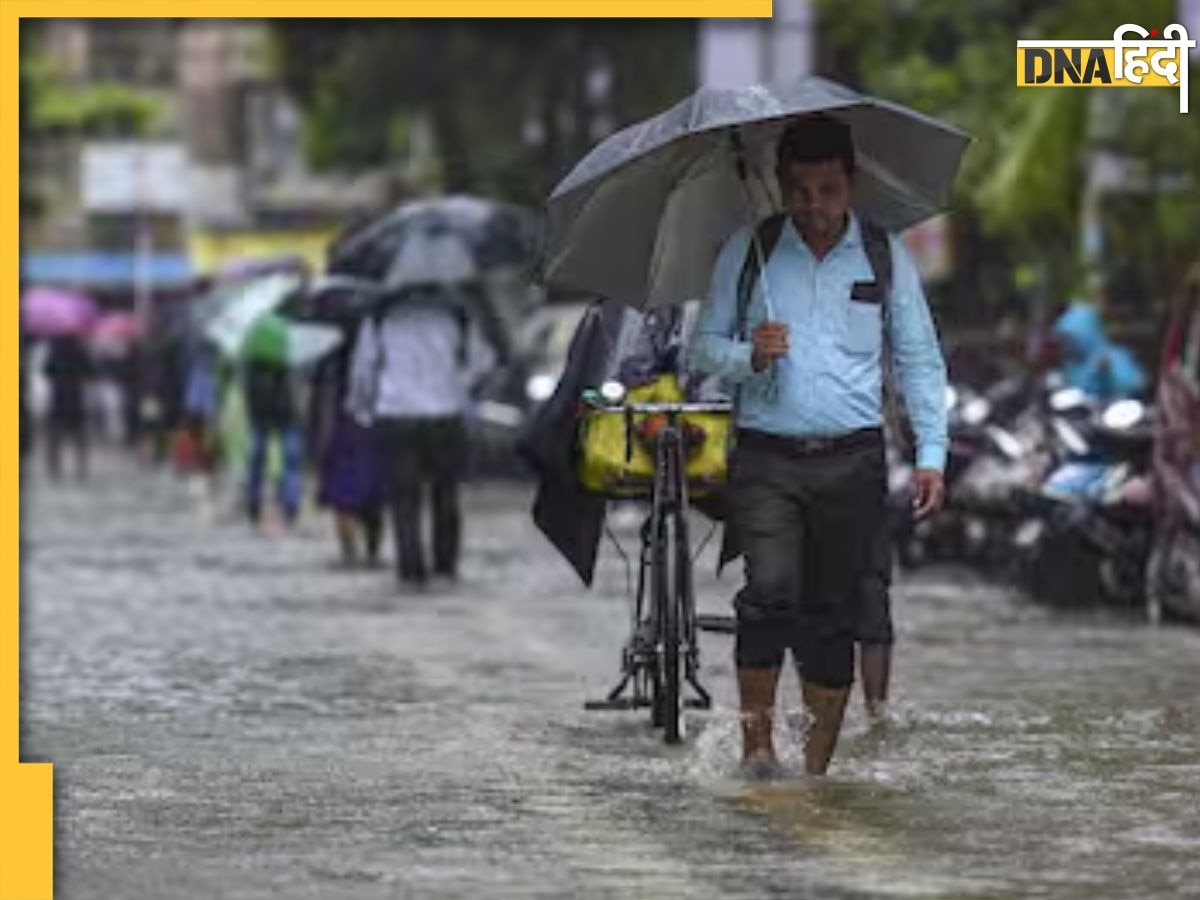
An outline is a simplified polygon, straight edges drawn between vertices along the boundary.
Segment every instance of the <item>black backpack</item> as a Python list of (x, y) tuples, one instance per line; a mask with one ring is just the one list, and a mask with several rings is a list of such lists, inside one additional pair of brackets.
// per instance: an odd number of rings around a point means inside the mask
[(290, 372), (286, 366), (250, 360), (243, 368), (244, 395), (248, 417), (252, 423), (259, 427), (276, 428), (288, 428), (296, 423), (297, 417)]

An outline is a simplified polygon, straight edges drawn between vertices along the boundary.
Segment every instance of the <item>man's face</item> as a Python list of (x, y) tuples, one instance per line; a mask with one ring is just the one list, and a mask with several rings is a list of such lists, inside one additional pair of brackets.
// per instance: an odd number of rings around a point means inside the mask
[(779, 173), (784, 206), (793, 219), (799, 231), (807, 237), (833, 239), (840, 235), (851, 203), (852, 183), (841, 162), (836, 159), (817, 162), (792, 162), (781, 168)]

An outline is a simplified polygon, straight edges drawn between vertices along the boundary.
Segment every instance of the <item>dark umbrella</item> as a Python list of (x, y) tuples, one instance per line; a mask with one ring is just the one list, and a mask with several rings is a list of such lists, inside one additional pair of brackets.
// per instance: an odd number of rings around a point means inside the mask
[(549, 200), (547, 250), (542, 266), (547, 284), (589, 291), (640, 308), (678, 303), (705, 296), (715, 258), (725, 240), (737, 229), (763, 219), (782, 206), (774, 173), (775, 144), (790, 121), (805, 114), (824, 112), (851, 125), (856, 149), (855, 208), (888, 230), (901, 230), (944, 209), (968, 137), (953, 128), (898, 104), (861, 94), (824, 78), (808, 77), (778, 88), (703, 89), (665, 112), (611, 136), (590, 152), (558, 186)]
[(386, 285), (397, 260), (403, 257), (409, 244), (415, 241), (427, 242), (448, 235), (460, 238), (468, 250), (475, 268), (481, 272), (508, 266), (524, 267), (531, 263), (536, 253), (538, 236), (535, 217), (527, 210), (518, 206), (465, 195), (456, 195), (427, 200), (404, 203), (391, 212), (355, 229), (335, 243), (329, 253), (327, 271), (332, 274), (356, 276)]

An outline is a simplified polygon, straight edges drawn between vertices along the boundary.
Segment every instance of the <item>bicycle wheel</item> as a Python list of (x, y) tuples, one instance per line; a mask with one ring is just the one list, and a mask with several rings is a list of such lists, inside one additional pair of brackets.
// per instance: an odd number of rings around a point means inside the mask
[(665, 626), (664, 619), (665, 597), (669, 596), (667, 546), (664, 539), (662, 518), (656, 516), (649, 531), (650, 550), (649, 554), (650, 620), (653, 624), (654, 641), (646, 674), (650, 688), (652, 727), (663, 728), (665, 719), (666, 701), (664, 686), (663, 654), (660, 649)]
[(662, 536), (662, 574), (663, 592), (659, 595), (662, 627), (661, 634), (662, 690), (661, 716), (665, 743), (676, 744), (681, 742), (684, 732), (682, 693), (681, 651), (682, 633), (681, 610), (681, 574), (678, 556), (676, 552), (679, 523), (675, 514), (669, 514), (664, 517)]

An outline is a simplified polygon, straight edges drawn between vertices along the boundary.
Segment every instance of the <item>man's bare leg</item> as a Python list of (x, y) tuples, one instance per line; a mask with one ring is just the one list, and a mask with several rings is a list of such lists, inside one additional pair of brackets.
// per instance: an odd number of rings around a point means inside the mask
[(335, 515), (335, 520), (340, 552), (340, 564), (347, 567), (356, 565), (359, 559), (358, 540), (358, 525), (353, 516), (338, 511)]
[(809, 775), (825, 775), (837, 743), (849, 694), (849, 688), (828, 688), (809, 682), (802, 682), (802, 695), (804, 703), (811, 717), (811, 721), (806, 738), (805, 751), (805, 768)]
[(780, 668), (738, 668), (737, 672), (741, 709), (741, 726), (743, 745), (743, 763), (756, 766), (774, 766), (777, 762), (772, 736), (776, 689), (780, 672)]
[(860, 671), (864, 700), (868, 716), (873, 719), (881, 719), (885, 713), (889, 689), (891, 665), (891, 646), (886, 644), (861, 644), (859, 649), (860, 653)]

